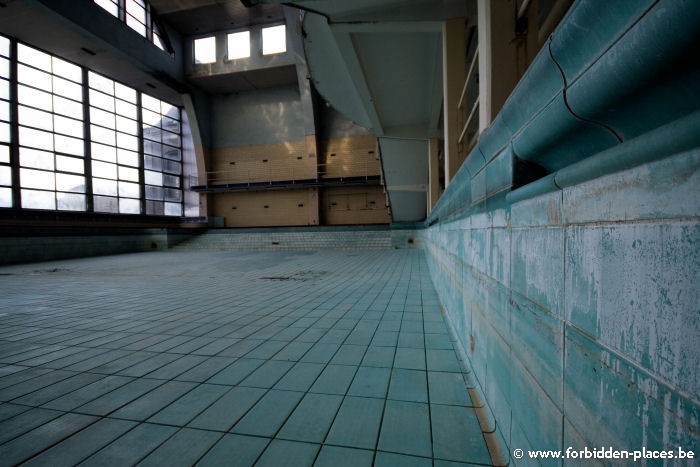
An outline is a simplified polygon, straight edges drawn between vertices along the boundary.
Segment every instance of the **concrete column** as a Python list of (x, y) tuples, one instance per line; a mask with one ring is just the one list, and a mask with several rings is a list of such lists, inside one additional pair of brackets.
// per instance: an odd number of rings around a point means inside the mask
[(458, 114), (458, 103), (466, 76), (466, 36), (465, 32), (466, 22), (464, 18), (445, 20), (442, 31), (443, 61), (443, 85), (444, 141), (445, 186), (447, 186), (463, 162), (465, 155), (460, 153), (458, 139), (461, 131)]
[(438, 139), (434, 138), (429, 140), (429, 168), (428, 192), (427, 197), (427, 213), (430, 213), (440, 197), (439, 174), (439, 145)]
[(305, 178), (312, 179), (318, 179), (318, 148), (317, 137), (315, 134), (305, 135), (306, 159), (305, 163), (306, 167), (306, 173)]
[[(309, 71), (306, 62), (303, 48), (301, 18), (299, 10), (284, 5), (283, 10), (287, 27), (287, 43), (288, 53), (294, 57), (302, 112), (302, 121), (305, 133), (305, 146), (306, 150), (305, 161), (306, 178), (319, 180), (319, 147), (317, 123), (317, 105), (309, 78)], [(318, 187), (308, 189), (307, 211), (308, 215), (308, 225), (320, 225), (320, 191)]]
[(308, 191), (308, 225), (319, 225), (320, 205), (320, 196), (318, 188), (309, 188)]
[[(306, 148), (306, 161), (308, 178), (318, 180), (319, 176), (318, 153), (318, 143), (317, 134), (305, 136)], [(320, 213), (320, 191), (318, 187), (309, 188), (308, 207), (308, 225), (319, 225)]]
[(478, 12), (479, 82), (479, 133), (489, 126), (517, 83), (518, 78), (517, 67), (517, 41), (515, 37), (516, 4), (515, 0), (501, 0), (494, 2), (490, 0), (478, 0), (477, 7)]

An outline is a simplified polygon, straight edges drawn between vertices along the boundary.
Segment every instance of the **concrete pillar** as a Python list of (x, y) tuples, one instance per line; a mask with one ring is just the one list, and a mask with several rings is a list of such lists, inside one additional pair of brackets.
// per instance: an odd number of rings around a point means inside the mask
[[(315, 100), (309, 77), (310, 76), (303, 49), (301, 17), (299, 10), (285, 5), (283, 9), (287, 31), (287, 47), (288, 53), (294, 56), (301, 107), (302, 111), (301, 115), (305, 133), (305, 146), (306, 150), (305, 163), (305, 179), (319, 179), (319, 161), (316, 98)], [(319, 225), (320, 213), (320, 192), (318, 187), (308, 188), (308, 210), (308, 225)]]
[(427, 200), (427, 213), (430, 213), (440, 197), (439, 174), (439, 143), (438, 139), (434, 138), (429, 140), (429, 165), (428, 163), (429, 174)]
[(477, 7), (478, 24), (479, 70), (479, 133), (489, 126), (517, 83), (518, 78), (517, 41), (515, 36), (516, 6), (515, 0), (501, 0), (494, 2), (490, 0), (478, 0)]
[[(318, 179), (319, 177), (318, 170), (319, 168), (317, 135), (314, 134), (305, 136), (306, 148), (306, 161), (308, 178), (313, 179)], [(309, 188), (308, 205), (308, 225), (319, 225), (320, 213), (320, 197), (319, 188), (315, 187), (313, 188)]]
[(443, 81), (444, 143), (445, 187), (449, 184), (464, 160), (465, 154), (461, 154), (458, 140), (461, 131), (458, 114), (458, 104), (466, 76), (466, 22), (464, 18), (445, 20), (442, 31), (443, 61)]
[(318, 188), (314, 187), (308, 189), (308, 225), (319, 225), (320, 209), (320, 196)]

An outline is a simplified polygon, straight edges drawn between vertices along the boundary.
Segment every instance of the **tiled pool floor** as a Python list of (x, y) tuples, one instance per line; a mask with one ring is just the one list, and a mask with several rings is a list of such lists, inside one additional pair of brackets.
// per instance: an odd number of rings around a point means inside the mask
[(117, 465), (352, 466), (429, 466), (490, 465), (491, 460), (464, 381), (465, 376), (451, 342), (421, 250), (330, 252), (156, 252), (0, 267), (0, 464), (61, 465)]

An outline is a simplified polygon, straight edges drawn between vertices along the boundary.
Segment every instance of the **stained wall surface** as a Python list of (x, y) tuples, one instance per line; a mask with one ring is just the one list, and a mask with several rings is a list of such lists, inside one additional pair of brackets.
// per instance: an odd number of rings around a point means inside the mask
[(511, 449), (557, 449), (612, 446), (616, 449), (693, 449), (698, 452), (698, 418), (700, 343), (700, 293), (696, 285), (700, 277), (699, 174), (700, 151), (695, 150), (511, 204), (505, 203), (430, 228), (423, 234), (433, 279), (451, 322), (473, 367), (500, 432)]
[[(673, 2), (615, 2), (615, 10), (602, 22), (594, 2), (575, 2), (479, 142), (427, 219), (423, 238), (433, 279), (452, 327), (471, 364), (491, 413), (493, 426), (510, 450), (595, 449), (699, 451), (700, 389), (700, 223), (700, 88), (696, 85), (700, 61), (684, 52), (698, 43), (697, 27), (691, 26), (700, 13), (697, 3)], [(687, 465), (681, 460), (669, 460), (663, 465)], [(527, 459), (512, 459), (516, 465), (529, 465)]]
[[(319, 135), (305, 135), (300, 97), (295, 87), (280, 87), (232, 95), (215, 96), (212, 107), (213, 139), (207, 171), (207, 183), (213, 186), (236, 185), (238, 190), (220, 191), (209, 194), (210, 215), (223, 219), (226, 227), (387, 224), (391, 221), (384, 191), (379, 185), (381, 170), (376, 137), (329, 109), (323, 111), (325, 123)], [(276, 190), (265, 190), (265, 184), (275, 185)], [(248, 185), (255, 185), (256, 190), (248, 190)], [(300, 182), (300, 187), (289, 186)]]

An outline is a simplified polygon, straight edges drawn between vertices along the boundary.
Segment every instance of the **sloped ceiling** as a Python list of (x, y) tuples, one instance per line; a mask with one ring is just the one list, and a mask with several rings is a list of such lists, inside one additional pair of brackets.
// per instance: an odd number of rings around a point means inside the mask
[(465, 18), (476, 13), (475, 2), (460, 0), (358, 0), (351, 2), (340, 0), (301, 0), (292, 4), (306, 11), (304, 21), (304, 47), (311, 77), (320, 94), (331, 105), (358, 124), (372, 129), (380, 139), (381, 156), (394, 221), (422, 221), (425, 216), (427, 180), (427, 139), (442, 137), (441, 122), (442, 102), (442, 21), (453, 18)]

